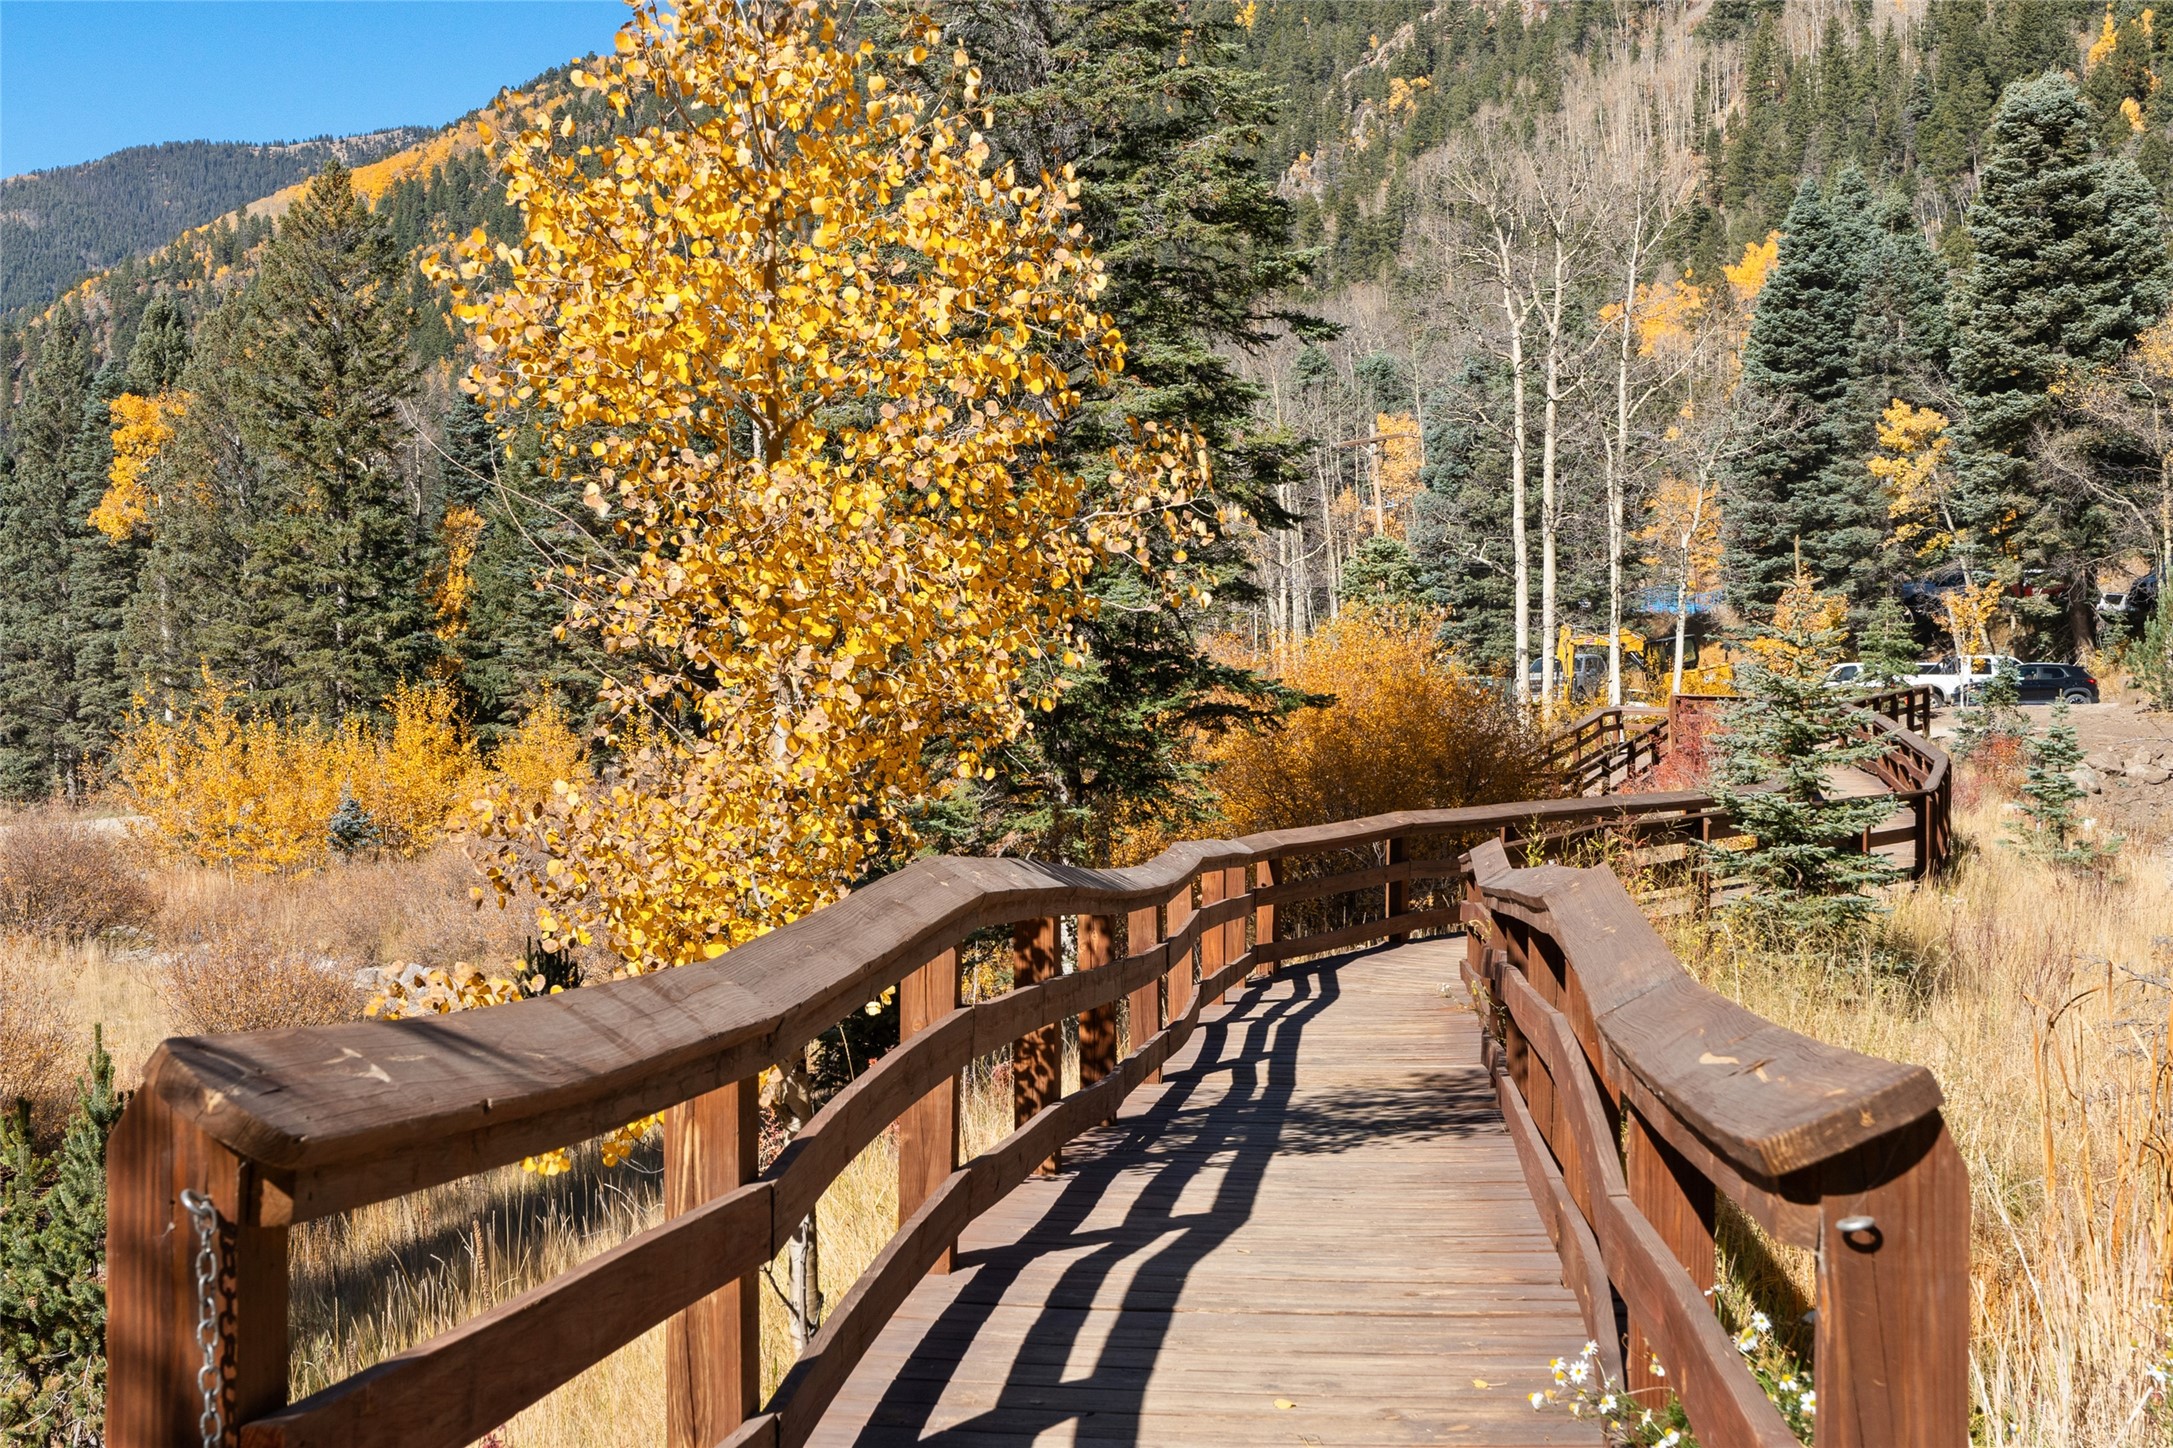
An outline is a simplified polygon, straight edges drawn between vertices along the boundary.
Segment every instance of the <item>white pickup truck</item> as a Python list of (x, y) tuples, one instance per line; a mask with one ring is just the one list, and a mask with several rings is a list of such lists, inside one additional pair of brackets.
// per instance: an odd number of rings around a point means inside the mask
[(1928, 687), (1937, 695), (1939, 704), (1951, 706), (1963, 701), (1965, 692), (1973, 686), (1991, 680), (2002, 667), (2019, 670), (2021, 661), (2006, 655), (1949, 655), (1921, 663), (1915, 672), (1905, 676), (1901, 682), (1905, 687)]

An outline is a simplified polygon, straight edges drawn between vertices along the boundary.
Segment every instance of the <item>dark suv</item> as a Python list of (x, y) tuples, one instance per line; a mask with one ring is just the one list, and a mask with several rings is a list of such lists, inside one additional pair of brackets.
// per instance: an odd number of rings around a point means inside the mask
[[(2019, 664), (2016, 680), (2020, 703), (2061, 703), (2078, 704), (2099, 702), (2098, 682), (2086, 668), (2077, 665), (2040, 662)], [(1984, 684), (1971, 685), (1968, 702), (1974, 703), (1981, 699)]]

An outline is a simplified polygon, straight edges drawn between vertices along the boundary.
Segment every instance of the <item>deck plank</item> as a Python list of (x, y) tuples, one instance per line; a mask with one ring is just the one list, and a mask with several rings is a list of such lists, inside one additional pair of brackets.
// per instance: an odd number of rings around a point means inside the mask
[(824, 1448), (1060, 1444), (1145, 1448), (1279, 1444), (1366, 1448), (1441, 1443), (1523, 1448), (1600, 1442), (1593, 1424), (1530, 1409), (1526, 1394), (1550, 1384), (1545, 1362), (1582, 1344), (1585, 1329), (1531, 1201), (1478, 1059), (1477, 1022), (1454, 988), (1461, 940), (1419, 942), (1295, 967), (1212, 1013), (1159, 1085), (1136, 1092), (1117, 1121), (1067, 1147), (1060, 1177), (1028, 1181), (972, 1226), (960, 1243), (957, 1272), (923, 1282), (875, 1343), (811, 1440)]

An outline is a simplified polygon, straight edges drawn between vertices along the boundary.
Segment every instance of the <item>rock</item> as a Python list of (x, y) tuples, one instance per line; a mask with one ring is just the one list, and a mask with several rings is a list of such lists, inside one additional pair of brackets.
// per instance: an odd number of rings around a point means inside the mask
[(2086, 764), (2067, 771), (2067, 776), (2086, 793), (2097, 794), (2102, 792), (2102, 782), (2099, 773)]
[(2100, 772), (2119, 772), (2124, 766), (2117, 755), (2107, 750), (2092, 750), (2085, 755), (2084, 763), (2087, 767)]
[(2146, 765), (2139, 769), (2132, 761), (2125, 771), (2127, 778), (2145, 784), (2153, 785), (2162, 784), (2173, 778), (2173, 770), (2161, 765)]

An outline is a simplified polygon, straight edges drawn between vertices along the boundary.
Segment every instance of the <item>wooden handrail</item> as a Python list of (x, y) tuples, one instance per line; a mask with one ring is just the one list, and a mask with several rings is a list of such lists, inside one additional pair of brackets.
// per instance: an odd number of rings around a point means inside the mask
[[(1398, 812), (1344, 823), (1182, 844), (1132, 869), (1100, 871), (1013, 859), (924, 860), (710, 963), (453, 1016), (170, 1040), (156, 1050), (109, 1148), (109, 1441), (122, 1448), (196, 1440), (195, 1233), (177, 1198), (191, 1188), (215, 1204), (223, 1269), (219, 1366), (229, 1443), (465, 1444), (659, 1321), (673, 1321), (672, 1374), (708, 1373), (709, 1387), (672, 1383), (672, 1442), (799, 1443), (912, 1281), (943, 1262), (961, 1227), (1155, 1075), (1207, 1006), (1275, 962), (1453, 926), (1473, 905), (1412, 900), (1414, 882), (1461, 882), (1465, 849), (1489, 838), (1545, 850), (1599, 830), (1647, 839), (1705, 839), (1724, 819), (1705, 793), (1673, 792)], [(289, 1406), (286, 1233), (293, 1225), (509, 1163), (665, 1109), (673, 1216), (624, 1245), (450, 1332)], [(837, 1173), (893, 1122), (901, 1121), (901, 1229), (766, 1407), (751, 1401), (751, 1274), (772, 1257)], [(1828, 1124), (1781, 1131), (1737, 1119), (1729, 1089), (1632, 1070), (1624, 1078), (1686, 1136), (1670, 1150), (1711, 1155), (1713, 1179), (1743, 1190), (1753, 1216), (1801, 1228), (1783, 1185), (1847, 1132)], [(903, 1044), (830, 1102), (759, 1177), (751, 1158), (753, 1078), (886, 989), (903, 983), (914, 1001)], [(971, 1162), (955, 1158), (955, 1079), (967, 1061), (1040, 1039), (1069, 1017), (1081, 1020), (1082, 1089), (1067, 1096), (1015, 1072), (1020, 1130)], [(1009, 925), (1019, 932), (1019, 986), (994, 1000), (959, 1006), (956, 948), (977, 931)], [(1944, 842), (1944, 755), (1868, 713), (1918, 806), (1920, 849)], [(1639, 1019), (1631, 984), (1651, 976), (1656, 1005), (1688, 979), (1672, 961), (1628, 951), (1594, 979), (1621, 1033)], [(1563, 900), (1493, 871), (1487, 919), (1558, 920)], [(1925, 1077), (1881, 1075), (1858, 1104), (1877, 1123), (1920, 1103)], [(1289, 906), (1354, 893), (1378, 912), (1301, 934)], [(1079, 972), (1047, 978), (1045, 955), (1060, 915), (1081, 918)], [(712, 1101), (733, 1160), (719, 1165), (692, 1112)], [(1119, 1061), (1114, 1010), (1129, 1001), (1133, 1041)], [(1673, 1050), (1657, 1014), (1646, 1053)], [(1327, 857), (1328, 875), (1289, 871), (1305, 857)], [(1599, 1232), (1587, 1266), (1614, 1250)]]
[(1612, 1341), (1618, 1296), (1633, 1328), (1621, 1369), (1632, 1389), (1657, 1385), (1647, 1365), (1656, 1354), (1704, 1441), (1783, 1448), (1796, 1442), (1703, 1302), (1713, 1280), (1714, 1198), (1724, 1195), (1778, 1240), (1819, 1253), (1815, 1356), (1819, 1445), (1959, 1445), (1967, 1440), (1969, 1198), (1966, 1171), (1938, 1113), (1942, 1094), (1928, 1071), (1833, 1048), (1765, 1021), (1691, 979), (1608, 869), (1513, 868), (1498, 842), (1471, 852), (1467, 981), (1496, 1008), (1488, 1050), (1506, 1116), (1543, 1212), (1554, 1203), (1555, 1236), (1596, 1340)]

